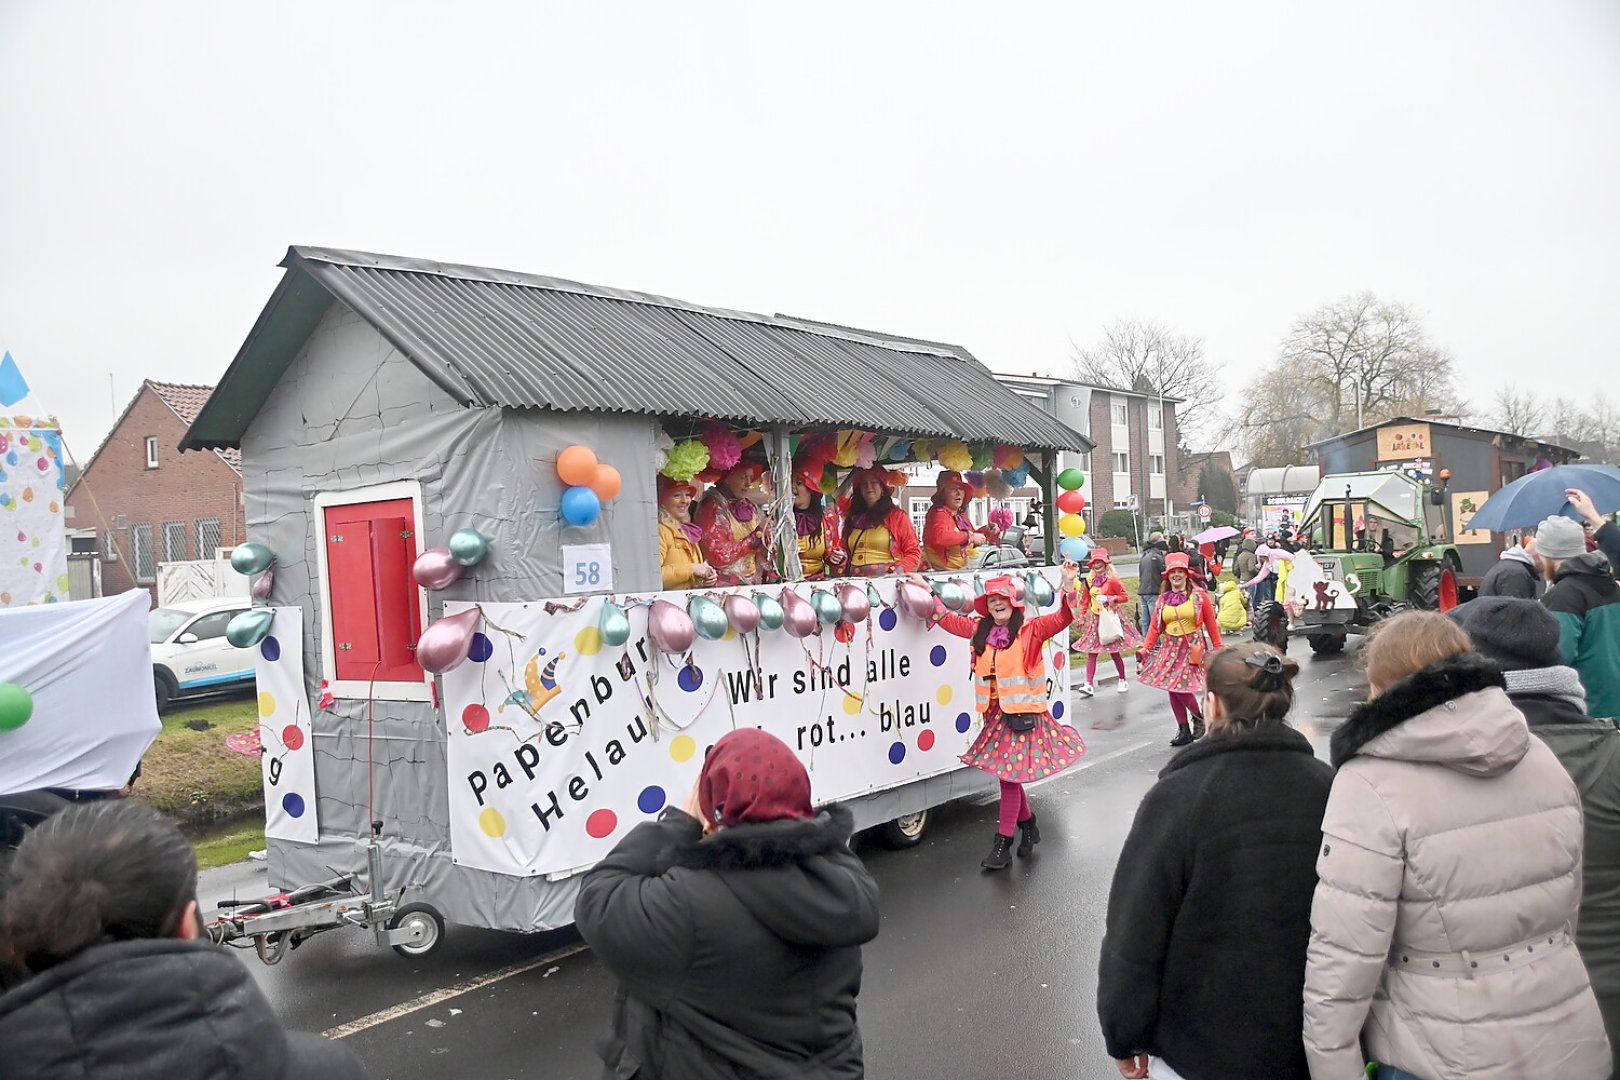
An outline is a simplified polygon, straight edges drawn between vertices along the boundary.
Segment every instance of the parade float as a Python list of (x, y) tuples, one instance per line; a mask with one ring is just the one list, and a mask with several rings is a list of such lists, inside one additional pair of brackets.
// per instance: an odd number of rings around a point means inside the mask
[[(638, 823), (685, 802), (709, 744), (739, 725), (774, 732), (804, 758), (818, 803), (840, 801), (898, 845), (920, 838), (929, 808), (987, 787), (957, 760), (974, 735), (967, 642), (927, 630), (933, 603), (967, 604), (990, 572), (934, 575), (932, 595), (893, 576), (800, 581), (789, 485), (779, 479), (761, 505), (767, 539), (761, 583), (689, 590), (662, 589), (655, 498), (657, 475), (689, 480), (746, 452), (776, 479), (802, 473), (809, 448), (833, 446), (814, 461), (829, 495), (856, 469), (927, 463), (971, 473), (987, 493), (1027, 476), (1045, 491), (1046, 536), (1083, 549), (1084, 477), (1061, 458), (1091, 443), (998, 383), (976, 359), (953, 347), (504, 271), (299, 247), (282, 264), (287, 272), (182, 447), (241, 449), (249, 539), (234, 557), (257, 603), (231, 627), (232, 643), (257, 651), (271, 884), (325, 909), (303, 921), (272, 904), (221, 918), (215, 936), (255, 939), (270, 958), (310, 933), (366, 916), (356, 897), (385, 899), (397, 949), (428, 952), (448, 922), (527, 932), (571, 923), (578, 877)], [(1050, 538), (1044, 566), (1014, 571), (1032, 603), (1050, 610), (1057, 573)], [(1053, 641), (1052, 714), (1066, 718), (1066, 639)]]

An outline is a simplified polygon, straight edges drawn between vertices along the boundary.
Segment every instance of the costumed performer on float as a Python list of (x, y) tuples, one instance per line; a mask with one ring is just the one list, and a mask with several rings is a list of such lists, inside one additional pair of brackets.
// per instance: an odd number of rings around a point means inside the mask
[(843, 548), (848, 558), (851, 575), (863, 577), (876, 577), (916, 571), (920, 563), (921, 553), (916, 533), (908, 514), (894, 503), (889, 487), (887, 470), (876, 467), (857, 470), (852, 477), (852, 491), (845, 514), (843, 530)]
[(763, 581), (763, 557), (767, 541), (762, 514), (751, 495), (758, 494), (765, 469), (759, 462), (744, 461), (723, 473), (700, 502), (696, 520), (701, 530), (703, 554), (717, 573), (716, 584), (722, 586), (757, 585)]
[(958, 471), (950, 470), (939, 473), (931, 507), (925, 518), (923, 541), (923, 564), (932, 570), (953, 571), (965, 569), (969, 548), (986, 543), (986, 535), (975, 528), (965, 512), (969, 494), (969, 486)]
[[(1128, 595), (1121, 581), (1114, 572), (1110, 554), (1102, 548), (1095, 548), (1089, 558), (1090, 576), (1081, 578), (1078, 584), (1081, 613), (1080, 633), (1071, 650), (1087, 656), (1085, 682), (1076, 689), (1087, 696), (1095, 694), (1095, 677), (1099, 657), (1104, 651), (1111, 654), (1118, 676), (1117, 693), (1127, 693), (1128, 683), (1123, 653), (1136, 651), (1141, 647), (1142, 638), (1133, 620), (1118, 616), (1118, 611), (1128, 603)], [(1100, 640), (1099, 627), (1104, 610), (1114, 612), (1121, 632), (1120, 637), (1106, 644)]]
[(801, 472), (795, 475), (793, 483), (796, 535), (804, 580), (821, 580), (840, 573), (848, 558), (841, 546), (836, 509), (824, 505), (823, 495), (814, 477)]
[[(1059, 611), (1027, 620), (1021, 591), (1013, 578), (1001, 575), (986, 582), (985, 592), (973, 602), (978, 618), (952, 613), (936, 598), (931, 622), (951, 634), (971, 640), (973, 682), (983, 729), (961, 761), (996, 776), (1000, 783), (1000, 812), (993, 847), (980, 866), (988, 870), (1003, 870), (1010, 862), (1015, 825), (1021, 834), (1017, 854), (1028, 857), (1041, 836), (1024, 785), (1068, 769), (1086, 752), (1078, 730), (1051, 717), (1047, 700), (1044, 643), (1070, 627), (1077, 566), (1067, 561), (1063, 564)], [(930, 587), (922, 575), (912, 574), (908, 580), (924, 589)]]
[(700, 546), (701, 530), (691, 519), (691, 505), (699, 490), (694, 483), (676, 481), (660, 474), (657, 478), (659, 546), (663, 588), (667, 590), (695, 588), (714, 584), (717, 577), (715, 570), (705, 560)]
[(1208, 593), (1192, 581), (1188, 557), (1184, 552), (1168, 555), (1165, 564), (1165, 586), (1140, 655), (1148, 655), (1137, 677), (1142, 684), (1167, 691), (1179, 731), (1169, 745), (1182, 747), (1205, 735), (1205, 721), (1200, 700), (1206, 689), (1204, 662), (1209, 651), (1223, 647), (1214, 606)]

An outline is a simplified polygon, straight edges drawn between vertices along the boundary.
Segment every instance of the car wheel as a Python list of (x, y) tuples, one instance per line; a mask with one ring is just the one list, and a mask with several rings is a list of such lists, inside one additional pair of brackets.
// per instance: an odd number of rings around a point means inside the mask
[(173, 676), (166, 669), (156, 668), (154, 674), (156, 709), (161, 714), (166, 710), (177, 693), (178, 689)]
[(876, 828), (874, 834), (880, 843), (892, 849), (902, 849), (914, 846), (921, 842), (928, 825), (929, 811), (925, 809), (912, 814), (902, 815)]

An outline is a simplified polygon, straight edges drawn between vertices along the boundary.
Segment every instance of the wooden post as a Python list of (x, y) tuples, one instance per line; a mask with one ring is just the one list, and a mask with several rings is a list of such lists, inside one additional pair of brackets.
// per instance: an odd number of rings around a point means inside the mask
[(1030, 476), (1035, 479), (1042, 494), (1044, 543), (1047, 564), (1057, 563), (1056, 552), (1055, 468), (1055, 454), (1050, 451), (1043, 451), (1040, 456), (1040, 464), (1030, 463)]

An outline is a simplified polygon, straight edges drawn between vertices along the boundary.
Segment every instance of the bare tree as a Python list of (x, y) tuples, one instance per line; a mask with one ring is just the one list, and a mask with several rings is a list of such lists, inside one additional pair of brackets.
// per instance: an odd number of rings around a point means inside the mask
[(1544, 432), (1556, 440), (1570, 440), (1576, 438), (1581, 430), (1583, 419), (1580, 408), (1573, 399), (1561, 395), (1554, 398), (1546, 404), (1544, 424)]
[(1244, 390), (1237, 421), (1245, 459), (1257, 468), (1314, 463), (1316, 454), (1304, 448), (1309, 444), (1337, 433), (1330, 420), (1331, 404), (1320, 395), (1320, 387), (1310, 381), (1303, 384), (1288, 371), (1273, 369), (1255, 378)]
[(1216, 410), (1225, 393), (1218, 374), (1205, 359), (1203, 340), (1186, 336), (1152, 320), (1118, 319), (1105, 328), (1098, 342), (1090, 348), (1075, 347), (1073, 357), (1075, 374), (1083, 381), (1131, 391), (1180, 399), (1174, 411), (1184, 444), (1195, 441), (1217, 422)]
[(1493, 397), (1493, 406), (1489, 416), (1491, 422), (1499, 429), (1519, 436), (1530, 436), (1536, 434), (1542, 425), (1545, 412), (1544, 406), (1532, 391), (1508, 386), (1499, 389)]

